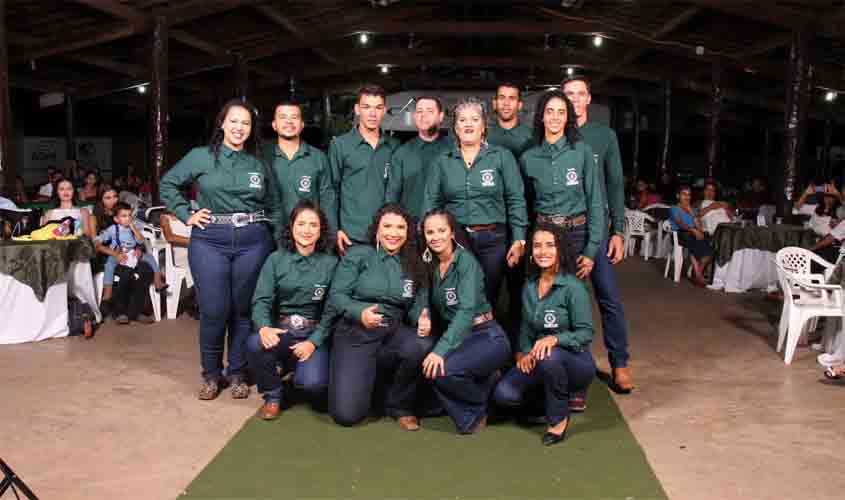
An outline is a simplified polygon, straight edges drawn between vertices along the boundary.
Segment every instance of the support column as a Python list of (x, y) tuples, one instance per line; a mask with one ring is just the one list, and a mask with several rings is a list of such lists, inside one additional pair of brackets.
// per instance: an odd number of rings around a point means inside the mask
[(235, 71), (236, 78), (235, 89), (235, 97), (245, 101), (249, 98), (250, 94), (249, 85), (249, 72), (246, 61), (241, 53), (235, 53), (233, 56), (233, 64)]
[(669, 159), (672, 117), (672, 110), (671, 106), (672, 100), (672, 86), (671, 81), (666, 80), (663, 84), (663, 105), (664, 117), (663, 142), (660, 167), (660, 171), (658, 174), (658, 178), (670, 172)]
[(159, 186), (159, 181), (167, 166), (168, 130), (168, 29), (166, 20), (162, 15), (155, 18), (152, 40), (150, 110), (150, 129), (151, 169), (154, 177), (152, 197), (154, 205), (160, 205)]
[(786, 87), (786, 100), (783, 157), (783, 191), (779, 201), (784, 214), (790, 220), (793, 195), (801, 190), (800, 183), (800, 161), (803, 148), (803, 141), (806, 130), (806, 117), (809, 104), (810, 88), (810, 82), (812, 75), (812, 67), (809, 60), (809, 50), (811, 33), (809, 29), (794, 31), (789, 59)]
[(12, 122), (9, 92), (8, 53), (5, 13), (6, 9), (6, 0), (0, 0), (0, 173), (3, 177), (7, 186), (14, 186), (17, 173), (14, 155), (11, 149), (11, 138), (12, 134), (11, 127)]
[(833, 124), (833, 116), (832, 111), (828, 110), (825, 114), (823, 137), (822, 154), (822, 162), (824, 175), (828, 178), (832, 177), (834, 175), (830, 161), (830, 154), (832, 134)]
[(716, 167), (719, 161), (720, 141), (720, 131), (719, 127), (722, 109), (723, 95), (721, 84), (721, 78), (722, 70), (719, 61), (714, 61), (712, 68), (712, 87), (710, 117), (708, 128), (707, 159), (705, 177), (714, 177)]
[(769, 127), (765, 127), (763, 133), (764, 131), (763, 140), (763, 150), (762, 154), (763, 168), (763, 173), (766, 178), (768, 178), (770, 173), (770, 162), (771, 140), (771, 130)]
[(64, 91), (64, 99), (66, 123), (66, 160), (76, 160), (76, 151), (77, 153), (75, 137), (75, 109), (74, 111), (75, 99), (73, 89), (67, 88)]
[(640, 138), (640, 123), (639, 102), (639, 98), (635, 95), (632, 99), (632, 106), (633, 122), (632, 126), (633, 134), (633, 148), (632, 171), (632, 177), (635, 181), (639, 176), (639, 160)]

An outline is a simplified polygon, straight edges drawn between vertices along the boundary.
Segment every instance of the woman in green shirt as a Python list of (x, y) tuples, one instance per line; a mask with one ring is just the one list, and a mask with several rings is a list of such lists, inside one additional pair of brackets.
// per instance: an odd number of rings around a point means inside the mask
[(432, 276), (429, 297), (432, 306), (439, 314), (445, 331), (423, 362), (423, 371), (426, 377), (433, 380), (436, 393), (461, 434), (475, 433), (486, 426), (488, 398), (495, 382), (495, 372), (505, 364), (510, 356), (509, 340), (501, 327), (493, 318), (492, 309), (484, 291), (484, 276), (477, 259), (456, 240), (457, 224), (453, 216), (442, 209), (428, 213), (423, 220), (423, 229), (427, 246), (422, 259), (431, 263)]
[(416, 431), (420, 425), (414, 413), (416, 394), (422, 378), (420, 364), (433, 345), (430, 320), (424, 311), (427, 280), (424, 266), (420, 259), (414, 220), (399, 204), (385, 204), (376, 214), (368, 232), (370, 244), (350, 246), (338, 267), (332, 284), (329, 307), (341, 317), (333, 334), (329, 396), (329, 411), (336, 423), (347, 427), (365, 420), (373, 405), (381, 406), (382, 401), (372, 402), (377, 372), (386, 374), (384, 409), (387, 414), (397, 419), (401, 428)]
[[(215, 130), (208, 146), (193, 149), (170, 169), (160, 181), (160, 194), (169, 211), (192, 229), (189, 247), (189, 262), (199, 294), (200, 304), (200, 347), (203, 381), (199, 393), (200, 400), (215, 399), (224, 383), (222, 378), (224, 345), (228, 329), (228, 373), (234, 399), (248, 398), (249, 390), (244, 373), (247, 364), (245, 343), (252, 330), (250, 315), (250, 303), (261, 266), (272, 249), (275, 231), (262, 222), (276, 222), (278, 216), (277, 183), (271, 183), (266, 166), (261, 159), (261, 145), (259, 130), (257, 111), (252, 105), (239, 99), (232, 99), (225, 104), (217, 116)], [(181, 189), (197, 182), (199, 210), (193, 212)]]
[(519, 349), (516, 355), (517, 366), (513, 368), (499, 381), (494, 393), (496, 403), (503, 406), (523, 405), (523, 396), (537, 385), (544, 384), (547, 428), (542, 440), (544, 446), (564, 441), (568, 426), (569, 408), (569, 395), (574, 392), (585, 391), (595, 375), (596, 366), (590, 351), (593, 330), (591, 302), (585, 284), (575, 276), (577, 264), (574, 253), (561, 228), (549, 223), (539, 223), (533, 234), (530, 260), (533, 264), (535, 276), (527, 281), (522, 294), (522, 310)]
[[(258, 389), (264, 396), (265, 403), (258, 412), (259, 419), (272, 420), (279, 416), (284, 397), (282, 381), (277, 371), (277, 365), (281, 365), (284, 371), (294, 371), (293, 386), (312, 395), (320, 395), (329, 384), (329, 352), (325, 341), (329, 333), (333, 316), (324, 306), (337, 263), (337, 257), (328, 253), (332, 249), (331, 232), (326, 216), (314, 201), (304, 199), (295, 205), (284, 233), (280, 248), (269, 256), (262, 267), (252, 301), (252, 319), (257, 333), (251, 335), (247, 341), (249, 364), (256, 378)], [(279, 313), (276, 319), (272, 317), (274, 311)]]

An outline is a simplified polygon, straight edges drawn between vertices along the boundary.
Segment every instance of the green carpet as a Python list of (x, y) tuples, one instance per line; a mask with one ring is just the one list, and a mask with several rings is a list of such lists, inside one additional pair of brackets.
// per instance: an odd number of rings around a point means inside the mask
[(401, 431), (392, 420), (371, 421), (356, 428), (344, 428), (333, 424), (327, 415), (314, 412), (306, 405), (300, 405), (284, 413), (278, 421), (267, 423), (251, 418), (188, 488), (185, 499), (454, 499), (665, 499), (666, 495), (604, 385), (597, 382), (590, 389), (588, 410), (571, 421), (566, 442), (547, 448), (539, 443), (544, 426), (521, 427), (510, 421), (490, 426), (478, 435), (456, 436), (451, 420), (446, 417), (423, 420), (423, 430), (414, 433)]

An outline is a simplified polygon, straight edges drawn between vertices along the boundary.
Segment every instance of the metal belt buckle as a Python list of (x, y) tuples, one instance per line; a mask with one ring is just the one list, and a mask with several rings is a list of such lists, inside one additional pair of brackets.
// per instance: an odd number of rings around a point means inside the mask
[(305, 319), (303, 316), (296, 314), (290, 316), (290, 323), (294, 329), (300, 329), (304, 326)]
[(242, 227), (248, 225), (250, 222), (250, 215), (245, 213), (234, 213), (231, 217), (233, 227)]
[(212, 224), (216, 224), (217, 222), (217, 218), (215, 215), (211, 215), (209, 219), (209, 223)]

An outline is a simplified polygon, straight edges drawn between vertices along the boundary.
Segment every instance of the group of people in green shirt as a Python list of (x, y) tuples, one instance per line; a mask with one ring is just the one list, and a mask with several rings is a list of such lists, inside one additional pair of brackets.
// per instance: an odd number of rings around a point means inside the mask
[[(586, 409), (586, 390), (597, 370), (590, 351), (593, 329), (590, 296), (583, 280), (591, 277), (598, 300), (613, 377), (611, 387), (624, 394), (634, 389), (628, 363), (627, 330), (612, 265), (622, 260), (623, 180), (616, 135), (609, 128), (588, 121), (589, 83), (579, 76), (540, 96), (532, 129), (517, 121), (523, 102), (519, 86), (501, 83), (494, 98), (495, 124), (489, 127), (485, 103), (472, 97), (457, 103), (450, 137), (440, 133), (445, 109), (435, 96), (417, 96), (414, 117), (419, 136), (403, 144), (381, 131), (387, 100), (383, 89), (371, 84), (360, 89), (355, 107), (357, 126), (331, 142), (327, 155), (302, 141), (302, 107), (291, 101), (276, 105), (272, 125), (278, 140), (265, 148), (256, 132), (257, 112), (249, 103), (233, 99), (220, 110), (209, 146), (193, 149), (162, 178), (160, 192), (170, 211), (193, 228), (188, 255), (200, 298), (200, 348), (203, 379), (199, 399), (212, 400), (228, 385), (234, 398), (248, 398), (247, 367), (253, 372), (264, 402), (257, 416), (275, 420), (292, 398), (282, 375), (299, 391), (328, 400), (328, 412), (339, 425), (355, 425), (374, 413), (392, 416), (404, 430), (420, 429), (420, 416), (446, 411), (460, 433), (474, 433), (486, 427), (489, 402), (526, 408), (521, 414), (544, 413), (546, 446), (564, 440), (571, 412)], [(510, 321), (502, 326), (493, 315), (504, 279), (509, 288)], [(181, 190), (196, 182), (199, 209), (193, 212)], [(228, 351), (227, 367), (223, 366), (224, 346)], [(535, 409), (544, 400), (545, 410)]]

